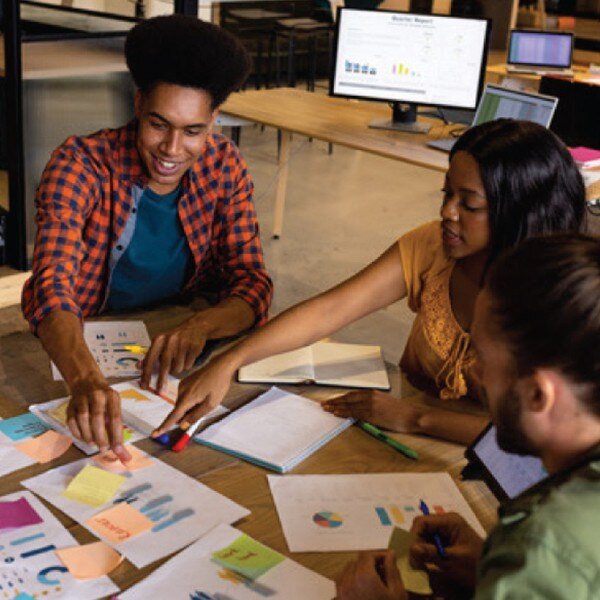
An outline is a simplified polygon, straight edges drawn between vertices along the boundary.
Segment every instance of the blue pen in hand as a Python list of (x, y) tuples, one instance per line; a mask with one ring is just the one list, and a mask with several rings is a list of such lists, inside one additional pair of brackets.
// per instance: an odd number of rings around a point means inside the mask
[[(441, 540), (440, 536), (436, 532), (432, 537), (436, 547), (438, 553), (440, 557), (445, 558), (447, 557), (447, 554)], [(421, 498), (419, 507), (422, 513), (426, 516), (430, 514), (429, 508), (425, 502)]]

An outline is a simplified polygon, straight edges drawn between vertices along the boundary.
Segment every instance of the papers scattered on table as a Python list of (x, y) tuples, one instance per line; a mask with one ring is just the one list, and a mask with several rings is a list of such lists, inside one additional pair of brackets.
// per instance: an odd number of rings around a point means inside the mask
[[(141, 321), (96, 321), (84, 323), (83, 335), (89, 350), (99, 366), (102, 373), (105, 377), (136, 377), (139, 373), (139, 362), (143, 359), (144, 354), (129, 351), (125, 346), (136, 346), (149, 347), (151, 342), (145, 324)], [(54, 380), (59, 380), (63, 379), (56, 366), (51, 363)]]
[(352, 419), (342, 419), (323, 411), (318, 403), (273, 387), (267, 392), (197, 435), (194, 439), (203, 444), (279, 472), (286, 472), (297, 465), (352, 424)]
[(326, 342), (318, 342), (312, 345), (270, 357), (243, 367), (239, 371), (238, 378), (240, 382), (284, 383), (301, 383), (312, 382), (322, 385), (363, 388), (390, 389), (389, 379), (379, 346), (372, 346)]
[[(110, 579), (100, 573), (97, 578), (87, 581), (77, 581), (57, 557), (57, 551), (63, 548), (79, 548), (76, 541), (42, 503), (31, 492), (23, 491), (0, 497), (0, 546), (2, 550), (2, 575), (1, 584), (4, 591), (4, 596), (12, 598), (17, 594), (16, 598), (28, 598), (93, 600), (106, 597), (119, 591)], [(8, 523), (5, 518), (7, 514), (11, 515)], [(1, 525), (11, 525), (8, 529)]]
[[(154, 429), (159, 426), (173, 408), (176, 400), (179, 380), (169, 375), (166, 387), (166, 392), (160, 396), (148, 390), (142, 390), (137, 380), (116, 384), (111, 387), (120, 393), (122, 414), (124, 425), (123, 433), (125, 442), (133, 442), (144, 438)], [(44, 427), (50, 426), (64, 435), (69, 436), (75, 445), (88, 455), (95, 454), (99, 450), (95, 445), (86, 443), (73, 437), (67, 425), (67, 408), (70, 398), (61, 398), (40, 404), (34, 404), (29, 407), (31, 413), (43, 421)], [(215, 415), (228, 411), (223, 407), (219, 407), (214, 411)]]
[[(142, 469), (125, 473), (123, 477), (104, 470), (100, 486), (96, 490), (89, 489), (98, 483), (93, 471), (91, 481), (86, 474), (85, 487), (77, 486), (74, 497), (66, 497), (65, 491), (84, 468), (99, 470), (95, 461), (87, 458), (56, 468), (22, 482), (23, 486), (33, 491), (101, 537), (106, 542), (131, 561), (136, 567), (141, 568), (160, 558), (182, 549), (219, 523), (232, 523), (248, 515), (249, 511), (157, 459), (152, 459), (152, 464)], [(152, 522), (152, 527), (141, 533), (134, 528), (137, 524), (131, 515), (140, 516)], [(104, 504), (98, 505), (100, 495), (113, 490), (116, 483), (115, 477), (125, 480)], [(105, 479), (106, 475), (111, 478), (108, 484)]]
[[(284, 557), (243, 534), (238, 530), (222, 523), (156, 570), (144, 580), (119, 595), (120, 600), (146, 600), (150, 598), (168, 598), (172, 600), (188, 600), (192, 598), (202, 598), (202, 593), (217, 597), (239, 600), (255, 600), (262, 597), (290, 600), (331, 600), (335, 595), (335, 586), (332, 582), (289, 559)], [(232, 550), (243, 550), (251, 547), (259, 552), (262, 573), (254, 579), (247, 578), (221, 563), (215, 562), (215, 555), (222, 556)]]
[(295, 552), (363, 550), (386, 549), (394, 525), (406, 530), (410, 529), (414, 517), (420, 515), (419, 504), (423, 498), (433, 513), (458, 512), (484, 538), (485, 533), (474, 514), (449, 475), (445, 473), (386, 473), (388, 474), (330, 475), (267, 476), (289, 550)]

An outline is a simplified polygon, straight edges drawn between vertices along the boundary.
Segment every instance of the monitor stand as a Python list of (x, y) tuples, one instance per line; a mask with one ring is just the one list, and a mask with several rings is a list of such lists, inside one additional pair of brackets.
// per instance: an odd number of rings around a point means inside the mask
[(378, 128), (413, 133), (427, 133), (430, 129), (432, 125), (419, 122), (417, 122), (417, 105), (412, 103), (392, 102), (392, 119), (376, 120), (369, 123), (369, 128)]

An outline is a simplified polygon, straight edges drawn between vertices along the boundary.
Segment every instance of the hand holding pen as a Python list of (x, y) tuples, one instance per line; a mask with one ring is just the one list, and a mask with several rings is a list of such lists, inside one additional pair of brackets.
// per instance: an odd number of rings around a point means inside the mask
[[(429, 565), (435, 565), (441, 572), (443, 576), (465, 587), (473, 588), (475, 584), (477, 562), (480, 557), (483, 545), (483, 540), (467, 523), (458, 513), (445, 513), (416, 517), (411, 528), (411, 534), (415, 540), (410, 549), (411, 564), (418, 568), (425, 568)], [(434, 539), (437, 534), (446, 556), (441, 556)]]

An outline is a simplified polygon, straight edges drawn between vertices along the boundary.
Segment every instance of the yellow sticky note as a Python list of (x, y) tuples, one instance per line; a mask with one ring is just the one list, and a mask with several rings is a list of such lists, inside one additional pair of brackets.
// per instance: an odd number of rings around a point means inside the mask
[(280, 563), (284, 560), (284, 556), (268, 547), (261, 544), (249, 536), (242, 534), (236, 540), (226, 547), (212, 554), (212, 559), (220, 565), (243, 575), (253, 580), (256, 579)]
[(39, 463), (46, 463), (63, 455), (69, 448), (72, 444), (72, 440), (67, 436), (60, 434), (53, 430), (49, 430), (39, 436), (28, 439), (15, 445), (15, 448)]
[(75, 579), (84, 580), (94, 579), (106, 575), (116, 568), (122, 562), (123, 558), (117, 551), (101, 541), (88, 544), (55, 550), (59, 558), (68, 569), (70, 573)]
[(126, 479), (124, 476), (118, 475), (90, 465), (87, 465), (76, 475), (65, 490), (62, 495), (68, 498), (88, 505), (94, 507), (100, 507), (113, 498), (116, 492)]
[(126, 389), (126, 390), (119, 392), (121, 399), (128, 399), (145, 402), (149, 402), (149, 398), (140, 391), (133, 389)]
[(100, 536), (108, 540), (113, 543), (118, 543), (123, 542), (144, 532), (152, 528), (154, 524), (153, 522), (127, 503), (121, 502), (87, 520), (86, 525)]
[(68, 399), (56, 407), (48, 411), (48, 415), (50, 416), (60, 423), (66, 426), (67, 422), (67, 410), (69, 402)]
[(99, 454), (93, 457), (94, 462), (103, 469), (119, 473), (139, 470), (147, 467), (153, 464), (153, 459), (139, 450), (134, 446), (127, 446), (126, 448), (132, 457), (127, 463), (123, 464), (111, 450), (103, 454)]
[(390, 539), (389, 548), (394, 550), (396, 554), (397, 564), (405, 589), (409, 592), (422, 595), (429, 595), (433, 593), (430, 585), (428, 572), (422, 570), (415, 569), (410, 565), (409, 554), (409, 549), (412, 542), (410, 534), (406, 531), (399, 528), (395, 528)]

